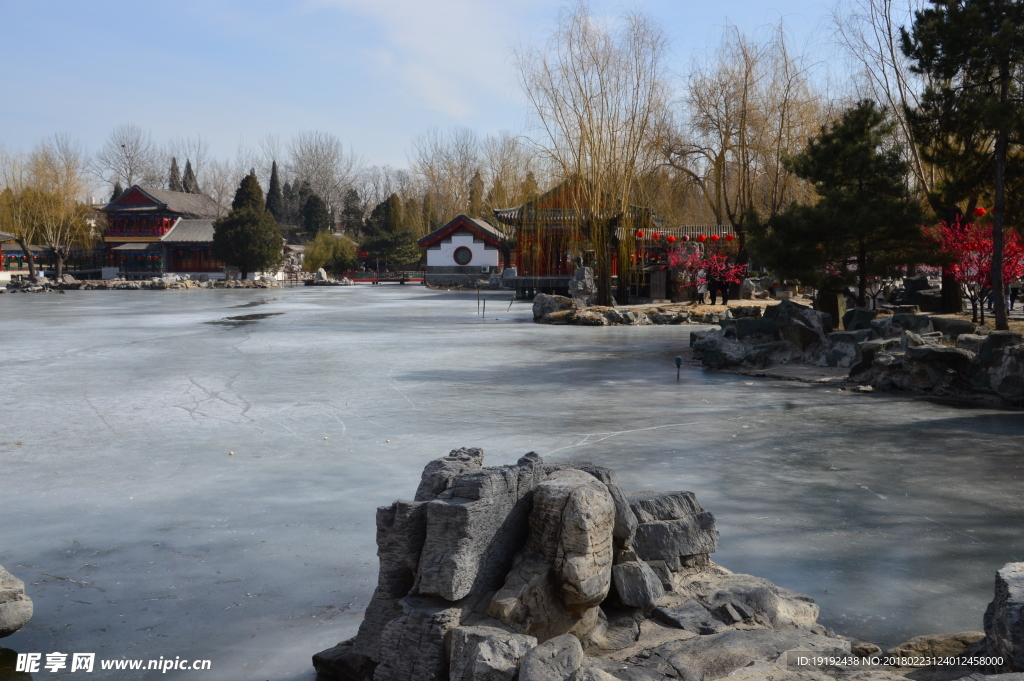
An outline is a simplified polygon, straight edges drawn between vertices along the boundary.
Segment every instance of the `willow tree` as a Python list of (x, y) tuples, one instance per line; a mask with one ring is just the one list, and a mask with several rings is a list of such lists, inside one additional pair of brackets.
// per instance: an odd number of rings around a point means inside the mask
[(524, 91), (533, 108), (541, 134), (535, 143), (563, 180), (572, 183), (572, 191), (566, 192), (574, 218), (572, 230), (594, 250), (599, 304), (612, 304), (612, 253), (618, 248), (620, 295), (624, 300), (629, 282), (628, 266), (634, 249), (634, 231), (648, 213), (640, 179), (654, 169), (657, 160), (650, 140), (663, 111), (665, 84), (663, 61), (667, 43), (662, 33), (644, 14), (628, 13), (614, 29), (601, 24), (582, 2), (561, 13), (557, 27), (544, 47), (525, 50), (516, 55)]
[(85, 166), (84, 155), (80, 146), (64, 135), (56, 135), (36, 148), (30, 157), (29, 162), (32, 185), (27, 189), (29, 213), (33, 222), (36, 239), (53, 251), (56, 263), (55, 275), (59, 280), (63, 273), (65, 263), (75, 249), (90, 246), (96, 237), (89, 220), (91, 209), (79, 201), (85, 192), (84, 170)]

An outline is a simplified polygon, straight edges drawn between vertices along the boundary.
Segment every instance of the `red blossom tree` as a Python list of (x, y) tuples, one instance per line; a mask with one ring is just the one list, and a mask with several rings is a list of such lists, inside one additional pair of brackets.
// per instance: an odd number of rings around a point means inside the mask
[[(954, 277), (960, 285), (965, 296), (970, 300), (972, 307), (972, 323), (985, 323), (983, 302), (992, 290), (993, 230), (991, 226), (983, 226), (956, 221), (951, 223), (941, 222), (934, 231), (943, 251), (951, 261), (950, 268)], [(1008, 231), (1004, 234), (1004, 245), (1002, 267), (1004, 290), (1009, 283), (1024, 276), (1024, 245), (1016, 233)]]
[[(747, 268), (747, 264), (730, 264), (726, 254), (715, 252), (705, 252), (701, 249), (694, 249), (683, 245), (668, 251), (669, 265), (673, 268), (687, 271), (691, 276), (691, 282), (685, 286), (696, 287), (711, 281), (715, 281), (727, 284), (740, 283), (745, 275)], [(703, 276), (698, 275), (703, 271)]]

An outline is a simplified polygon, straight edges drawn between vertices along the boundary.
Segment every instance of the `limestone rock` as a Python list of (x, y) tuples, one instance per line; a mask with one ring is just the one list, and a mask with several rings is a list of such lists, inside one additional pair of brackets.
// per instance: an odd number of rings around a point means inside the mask
[(446, 655), (446, 640), (449, 631), (459, 625), (465, 613), (462, 607), (435, 599), (410, 597), (403, 601), (404, 614), (388, 623), (381, 634), (379, 651), (380, 663), (374, 674), (374, 681), (445, 681), (448, 677), (448, 663)]
[(530, 507), (529, 494), (542, 470), (529, 461), (522, 461), (515, 466), (485, 469), (462, 474), (453, 481), (453, 486), (439, 498), (427, 503), (427, 526), (415, 587), (420, 594), (434, 594), (450, 601), (458, 601), (472, 594), (479, 595), (500, 587), (515, 555), (524, 544)]
[(962, 335), (975, 333), (976, 325), (969, 321), (964, 319), (933, 316), (931, 319), (933, 327), (936, 331), (941, 332), (944, 336), (948, 336), (955, 339)]
[(617, 681), (616, 677), (595, 666), (580, 667), (570, 678), (570, 681)]
[(822, 629), (816, 622), (820, 610), (811, 597), (777, 586), (768, 580), (744, 574), (732, 573), (716, 565), (715, 568), (677, 580), (677, 592), (682, 600), (688, 598), (698, 601), (711, 611), (716, 611), (727, 603), (741, 604), (750, 610), (755, 618), (767, 625), (779, 630), (803, 629), (813, 631)]
[(778, 326), (780, 338), (789, 341), (798, 347), (802, 352), (825, 340), (825, 335), (833, 331), (833, 323), (831, 315), (796, 304), (789, 300), (782, 300), (779, 304), (768, 308), (764, 314), (763, 319), (774, 322)]
[(927, 635), (917, 636), (886, 651), (886, 655), (901, 657), (955, 657), (964, 655), (968, 648), (985, 638), (985, 632), (970, 631), (966, 632)]
[(33, 604), (30, 598), (25, 594), (24, 583), (6, 570), (0, 565), (0, 639), (16, 632), (29, 621), (33, 613)]
[(654, 616), (657, 620), (667, 625), (702, 635), (708, 635), (721, 632), (727, 628), (725, 624), (713, 616), (705, 607), (695, 600), (686, 600), (680, 604), (672, 605), (663, 605), (655, 609)]
[(569, 607), (596, 607), (607, 595), (611, 583), (612, 551), (612, 539), (615, 521), (615, 508), (614, 501), (606, 486), (592, 478), (581, 482), (576, 471), (564, 471), (550, 475), (548, 480), (538, 486), (534, 497), (535, 511), (549, 488), (548, 481), (560, 485), (572, 479), (574, 485), (567, 497), (561, 517), (562, 526), (555, 561), (556, 574), (561, 587), (562, 600)]
[(537, 639), (531, 636), (512, 633), (500, 628), (483, 626), (459, 627), (452, 628), (448, 635), (448, 653), (450, 672), (450, 681), (514, 681), (520, 662), (527, 652), (537, 645)]
[(956, 340), (956, 347), (973, 352), (976, 356), (980, 350), (981, 344), (985, 340), (986, 336), (974, 334), (960, 334)]
[(690, 556), (714, 553), (717, 549), (718, 532), (715, 528), (714, 516), (708, 512), (702, 512), (677, 520), (658, 521), (638, 524), (634, 545), (637, 555), (643, 560), (662, 560), (673, 570), (677, 570), (687, 564)]
[(572, 299), (564, 296), (552, 295), (538, 293), (534, 298), (532, 310), (533, 310), (534, 321), (545, 321), (545, 318), (556, 312), (560, 312), (574, 309), (574, 305)]
[(851, 308), (842, 317), (843, 328), (848, 331), (859, 330), (870, 330), (870, 323), (877, 315), (877, 310), (869, 310), (862, 308)]
[(612, 567), (612, 573), (616, 591), (620, 599), (625, 605), (646, 610), (651, 608), (664, 597), (665, 592), (660, 579), (656, 573), (643, 561), (636, 561), (618, 564)]
[(929, 333), (935, 330), (932, 324), (932, 317), (920, 314), (896, 314), (892, 316), (891, 322), (892, 326), (902, 331), (904, 330), (919, 334)]
[(338, 681), (372, 681), (374, 672), (377, 664), (369, 658), (354, 651), (354, 638), (340, 643), (334, 647), (313, 655), (312, 659), (314, 668), (320, 676)]
[(578, 639), (572, 635), (566, 634), (551, 639), (539, 645), (528, 652), (523, 659), (519, 671), (518, 681), (568, 681), (582, 665), (584, 657), (582, 647)]
[(581, 310), (591, 305), (593, 305), (597, 298), (597, 288), (592, 269), (588, 267), (580, 267), (575, 270), (573, 278), (569, 282), (568, 288), (570, 296), (576, 308)]
[(1007, 564), (996, 573), (994, 599), (989, 605), (984, 616), (987, 652), (991, 655), (1002, 656), (1004, 660), (1004, 666), (1000, 671), (1017, 672), (1024, 672), (1024, 562)]
[(451, 487), (452, 483), (457, 476), (469, 471), (482, 469), (484, 456), (481, 448), (464, 448), (451, 451), (447, 457), (434, 460), (428, 463), (422, 474), (420, 484), (414, 497), (416, 501), (427, 501), (432, 500)]

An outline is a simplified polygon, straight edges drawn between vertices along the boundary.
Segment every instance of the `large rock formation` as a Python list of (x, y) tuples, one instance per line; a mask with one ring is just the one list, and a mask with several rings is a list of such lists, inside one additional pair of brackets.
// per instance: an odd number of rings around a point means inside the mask
[(996, 573), (994, 599), (990, 604), (984, 616), (985, 641), (988, 654), (1003, 658), (1001, 671), (1024, 672), (1024, 562), (1008, 563)]
[[(546, 464), (532, 452), (511, 466), (485, 467), (480, 449), (460, 449), (427, 464), (414, 498), (377, 509), (378, 583), (357, 636), (314, 656), (314, 666), (323, 677), (351, 681), (508, 681), (706, 678), (710, 676), (679, 676), (679, 669), (693, 667), (705, 647), (729, 649), (700, 668), (727, 673), (763, 655), (804, 645), (823, 650), (844, 646), (816, 622), (817, 608), (810, 599), (751, 576), (732, 574), (709, 560), (719, 541), (713, 515), (702, 508), (692, 492), (626, 493), (618, 487), (613, 471), (586, 463)], [(721, 646), (693, 639), (731, 633)]]
[(33, 604), (30, 598), (25, 594), (24, 583), (0, 566), (0, 638), (8, 636), (17, 631), (28, 622), (33, 613)]

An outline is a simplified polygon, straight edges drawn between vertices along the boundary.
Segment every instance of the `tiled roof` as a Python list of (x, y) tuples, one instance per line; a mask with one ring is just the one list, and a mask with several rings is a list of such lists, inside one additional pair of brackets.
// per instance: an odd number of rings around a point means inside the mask
[(212, 219), (179, 219), (168, 233), (161, 238), (161, 242), (182, 243), (212, 243), (214, 231)]
[(487, 235), (498, 242), (503, 238), (503, 234), (490, 224), (485, 221), (468, 217), (464, 215), (459, 215), (448, 223), (418, 240), (418, 244), (422, 247), (431, 246), (443, 236), (448, 233), (453, 231), (457, 227), (456, 223), (465, 222), (469, 222), (472, 226), (480, 229), (486, 237)]
[(15, 239), (14, 235), (3, 232), (0, 232), (0, 242), (11, 241)]
[(146, 250), (154, 251), (161, 250), (159, 244), (152, 242), (131, 242), (122, 244), (113, 248), (112, 251), (148, 251)]
[[(199, 218), (216, 218), (220, 212), (218, 205), (206, 195), (172, 191), (135, 185), (119, 197), (119, 199), (131, 193), (132, 189), (136, 188), (162, 205), (168, 210), (186, 217)], [(163, 209), (158, 206), (150, 206), (131, 204), (123, 205), (119, 204), (115, 201), (105, 205), (104, 211), (113, 213), (124, 212), (146, 212)]]

